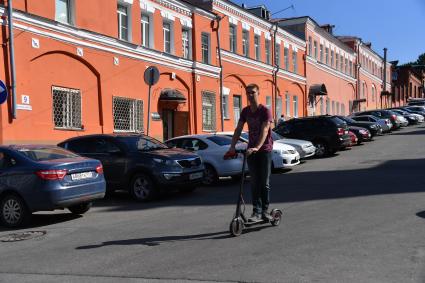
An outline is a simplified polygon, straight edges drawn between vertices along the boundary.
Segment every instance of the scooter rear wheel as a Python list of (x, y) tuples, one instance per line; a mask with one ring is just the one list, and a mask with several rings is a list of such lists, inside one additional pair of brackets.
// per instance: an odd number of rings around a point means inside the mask
[(229, 229), (232, 236), (236, 236), (234, 237), (241, 235), (243, 230), (244, 226), (242, 219), (239, 217), (237, 218), (235, 218), (231, 221)]
[(273, 219), (270, 223), (274, 226), (278, 226), (280, 224), (282, 216), (282, 211), (281, 211), (277, 209), (273, 209), (270, 214), (273, 218)]

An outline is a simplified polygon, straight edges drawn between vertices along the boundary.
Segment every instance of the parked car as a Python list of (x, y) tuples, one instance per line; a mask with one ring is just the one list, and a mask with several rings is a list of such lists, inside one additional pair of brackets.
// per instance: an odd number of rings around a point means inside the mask
[[(300, 164), (301, 155), (294, 146), (284, 143), (278, 143), (275, 139), (278, 135), (272, 131), (273, 146), (272, 157), (272, 168), (288, 168)], [(242, 132), (240, 138), (244, 142), (248, 143), (248, 132)], [(219, 132), (216, 134), (223, 134), (232, 137), (234, 132)]]
[(356, 135), (351, 131), (349, 129), (348, 133), (351, 139), (351, 146), (357, 145), (358, 143), (358, 139)]
[[(224, 135), (208, 134), (200, 134), (198, 135), (186, 135), (170, 139), (164, 142), (170, 147), (184, 149), (192, 151), (201, 157), (205, 166), (205, 175), (202, 182), (206, 185), (212, 185), (218, 181), (219, 177), (232, 176), (233, 178), (237, 178), (241, 175), (243, 159), (241, 154), (235, 159), (223, 159), (223, 157), (228, 150), (231, 144), (232, 138)], [(244, 149), (248, 145), (244, 142), (239, 142), (236, 146), (237, 149)]]
[(107, 186), (107, 192), (112, 192), (119, 189), (128, 190), (135, 199), (139, 201), (146, 201), (154, 199), (164, 190), (179, 189), (183, 191), (192, 191), (200, 184), (203, 177), (204, 166), (199, 156), (191, 152), (180, 149), (172, 149), (155, 139), (145, 135), (139, 134), (100, 134), (75, 137), (67, 140), (58, 145), (84, 156), (100, 160), (103, 164)]
[(425, 107), (423, 106), (407, 106), (403, 107), (404, 110), (409, 111), (413, 113), (419, 114), (424, 116), (425, 118)]
[(316, 148), (316, 156), (320, 157), (334, 153), (338, 150), (346, 147), (351, 144), (351, 140), (348, 134), (348, 128), (345, 122), (336, 117), (327, 115), (320, 116), (315, 116), (299, 118), (296, 118), (283, 122), (272, 130), (284, 137), (293, 138), (311, 141)]
[(9, 227), (18, 227), (28, 223), (33, 212), (68, 208), (73, 214), (83, 214), (89, 210), (93, 201), (105, 197), (105, 182), (102, 165), (99, 161), (82, 157), (58, 147), (49, 145), (10, 145), (8, 146), (0, 146), (0, 219), (2, 224)]
[(358, 139), (357, 144), (361, 144), (362, 142), (369, 141), (372, 139), (372, 136), (370, 132), (365, 128), (353, 126), (348, 126), (348, 130), (352, 132), (356, 135)]
[(398, 129), (402, 126), (397, 118), (397, 115), (393, 112), (389, 110), (375, 109), (377, 110), (372, 110), (364, 111), (353, 113), (354, 117), (355, 116), (372, 115), (377, 117), (381, 119), (386, 118), (390, 120), (392, 124), (392, 130)]
[(408, 105), (407, 107), (402, 107), (398, 108), (400, 109), (407, 112), (408, 113), (421, 116), (424, 118), (425, 118), (425, 111), (421, 110), (418, 110), (410, 109)]
[(425, 99), (421, 98), (419, 99), (410, 99), (408, 103), (409, 106), (425, 106)]
[(361, 115), (359, 116), (350, 116), (350, 118), (356, 121), (364, 121), (375, 122), (379, 124), (382, 130), (382, 133), (387, 133), (391, 132), (392, 126), (392, 124), (390, 120), (385, 118), (383, 119), (381, 119), (375, 116), (371, 115)]
[(355, 126), (365, 128), (369, 131), (372, 137), (378, 134), (382, 133), (382, 129), (380, 125), (379, 124), (375, 122), (365, 121), (357, 121), (352, 119), (352, 118), (344, 116), (340, 116), (339, 115), (335, 116), (347, 123), (348, 126)]
[(420, 123), (421, 120), (423, 123), (424, 117), (418, 114), (410, 113), (402, 109), (390, 109), (393, 111), (398, 114), (403, 116), (408, 121), (409, 125), (412, 125)]
[(272, 136), (274, 143), (281, 143), (293, 146), (297, 151), (300, 155), (300, 159), (311, 157), (315, 155), (316, 149), (312, 142), (304, 140), (287, 138), (283, 137), (276, 133), (276, 132), (272, 131)]
[[(303, 140), (295, 139), (284, 138), (276, 133), (277, 132), (272, 131), (271, 133), (273, 141), (274, 141), (273, 147), (277, 146), (279, 145), (275, 145), (276, 143), (285, 144), (294, 147), (295, 149), (299, 154), (299, 158), (301, 159), (309, 157), (314, 156), (316, 148), (314, 146), (311, 142)], [(248, 142), (248, 133), (246, 132), (242, 132), (241, 137), (244, 142)], [(227, 135), (231, 137), (233, 136), (233, 132), (217, 132), (217, 134), (223, 134)], [(291, 161), (287, 161), (288, 164)]]

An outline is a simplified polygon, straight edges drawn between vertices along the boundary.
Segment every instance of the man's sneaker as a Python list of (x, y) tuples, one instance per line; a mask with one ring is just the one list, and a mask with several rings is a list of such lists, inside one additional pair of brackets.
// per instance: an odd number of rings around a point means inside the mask
[(273, 220), (273, 218), (270, 214), (270, 213), (267, 212), (263, 212), (262, 215), (262, 219), (266, 221), (270, 221), (269, 222)]
[(261, 216), (259, 215), (261, 214), (253, 213), (249, 219), (248, 217), (248, 222), (258, 222), (262, 220)]

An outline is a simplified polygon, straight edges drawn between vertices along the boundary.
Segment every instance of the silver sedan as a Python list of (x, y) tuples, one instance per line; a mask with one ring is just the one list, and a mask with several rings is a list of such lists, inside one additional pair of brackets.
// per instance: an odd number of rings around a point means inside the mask
[[(227, 136), (211, 134), (199, 134), (197, 135), (189, 135), (173, 138), (164, 142), (170, 147), (175, 147), (193, 151), (200, 156), (205, 166), (205, 170), (203, 183), (206, 185), (210, 185), (215, 183), (218, 181), (219, 177), (230, 176), (237, 178), (241, 175), (242, 171), (243, 156), (239, 155), (237, 159), (232, 159), (224, 160), (223, 157), (228, 150), (231, 144), (232, 138)], [(236, 149), (246, 149), (246, 143), (241, 142), (236, 145)]]

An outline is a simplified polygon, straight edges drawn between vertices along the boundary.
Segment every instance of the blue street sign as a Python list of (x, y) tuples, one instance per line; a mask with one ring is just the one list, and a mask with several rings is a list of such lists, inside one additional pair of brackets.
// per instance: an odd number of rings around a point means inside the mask
[(4, 82), (0, 80), (0, 104), (2, 104), (7, 101), (8, 93), (7, 88)]

